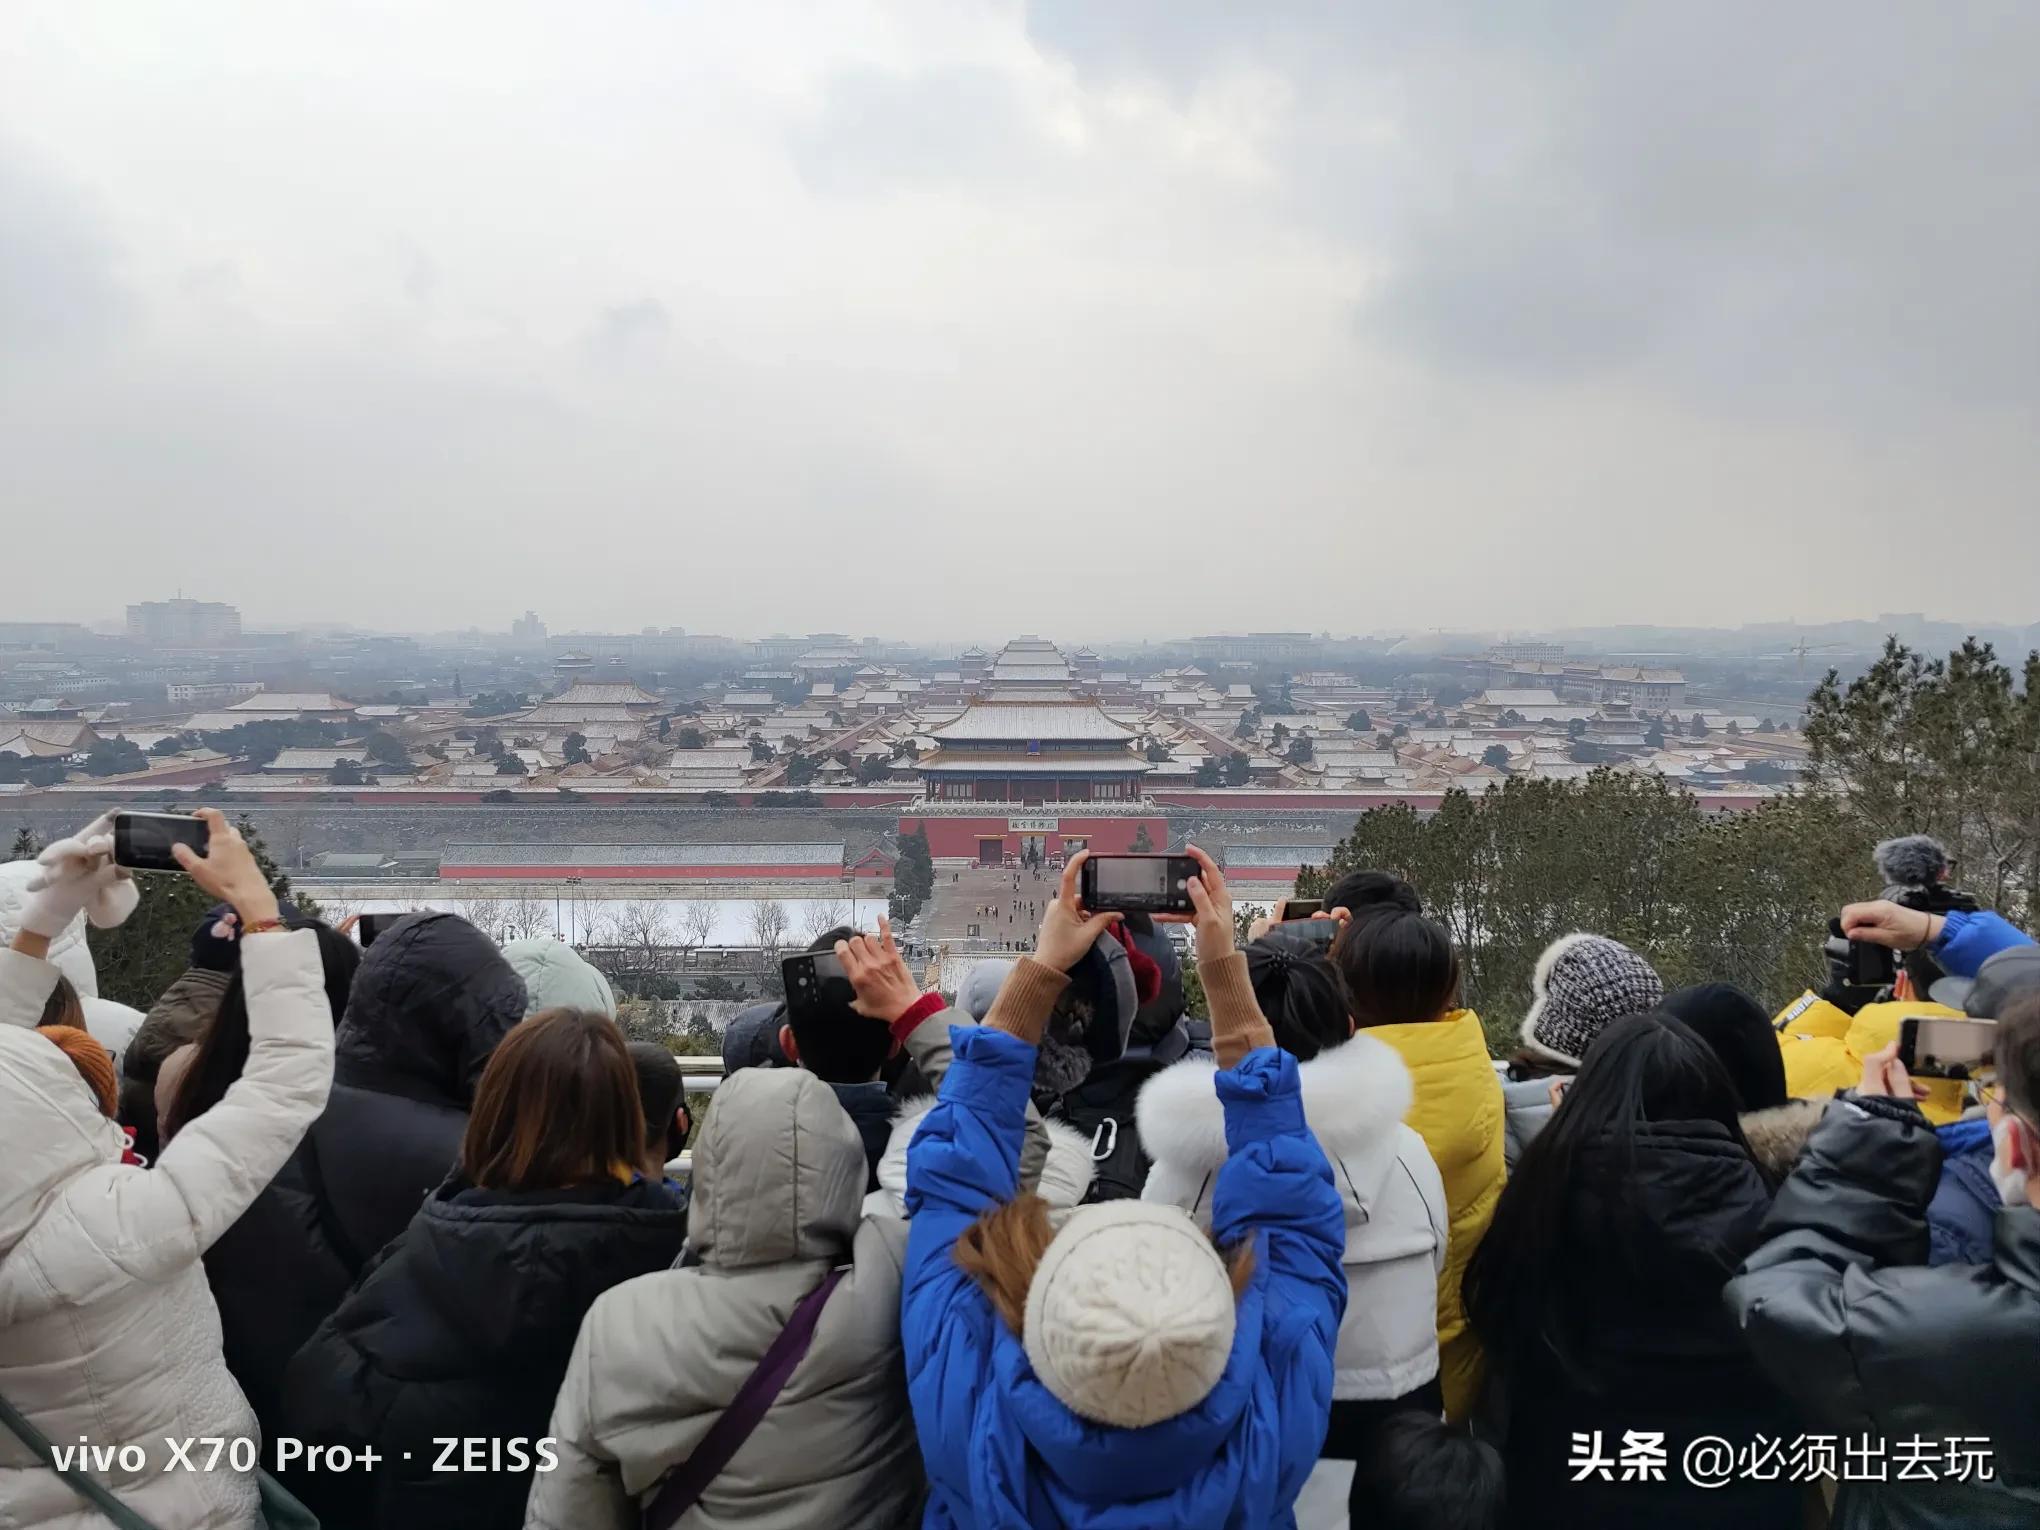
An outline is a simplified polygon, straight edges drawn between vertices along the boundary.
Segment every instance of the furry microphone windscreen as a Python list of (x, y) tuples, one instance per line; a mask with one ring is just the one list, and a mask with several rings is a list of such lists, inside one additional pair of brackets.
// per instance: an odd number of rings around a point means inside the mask
[(1908, 835), (1880, 842), (1875, 848), (1874, 858), (1877, 869), (1887, 883), (1894, 886), (1931, 887), (1949, 871), (1949, 860), (1944, 847), (1938, 840), (1926, 835)]

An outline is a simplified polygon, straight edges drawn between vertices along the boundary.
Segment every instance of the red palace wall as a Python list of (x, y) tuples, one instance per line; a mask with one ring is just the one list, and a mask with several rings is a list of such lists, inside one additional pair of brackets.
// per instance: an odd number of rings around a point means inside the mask
[[(1138, 831), (1145, 826), (1152, 850), (1159, 852), (1167, 847), (1169, 834), (1165, 817), (1096, 817), (1036, 810), (1008, 815), (901, 817), (898, 827), (903, 835), (925, 826), (932, 858), (977, 861), (981, 838), (1000, 837), (1003, 854), (1019, 855), (1024, 838), (1041, 838), (1045, 854), (1063, 853), (1066, 835), (1080, 837), (1096, 852), (1119, 854), (1131, 852)], [(1016, 824), (1054, 827), (1012, 827)]]

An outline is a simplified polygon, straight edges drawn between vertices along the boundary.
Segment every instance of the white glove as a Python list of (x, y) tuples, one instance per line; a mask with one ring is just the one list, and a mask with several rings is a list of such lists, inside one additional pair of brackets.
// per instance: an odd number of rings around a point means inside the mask
[(97, 928), (112, 928), (122, 923), (139, 903), (139, 893), (126, 869), (114, 865), (111, 815), (103, 815), (75, 835), (48, 845), (38, 857), (38, 870), (30, 879), (19, 922), (22, 930), (51, 939), (58, 937), (82, 911)]

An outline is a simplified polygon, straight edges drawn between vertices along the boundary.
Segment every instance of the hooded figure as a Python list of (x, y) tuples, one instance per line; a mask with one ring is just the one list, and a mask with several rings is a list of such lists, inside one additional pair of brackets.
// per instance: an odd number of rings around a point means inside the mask
[(501, 946), (501, 954), (525, 984), (527, 1015), (551, 1008), (574, 1008), (616, 1018), (617, 1004), (609, 979), (568, 944), (552, 937), (511, 940)]
[(1826, 1099), (1794, 1100), (1787, 1093), (1783, 1061), (1768, 1016), (1755, 999), (1735, 985), (1716, 983), (1689, 986), (1666, 995), (1662, 1009), (1680, 1019), (1706, 1043), (1725, 1068), (1741, 1102), (1739, 1122), (1755, 1161), (1774, 1184), (1790, 1172), (1826, 1105)]
[(700, 1263), (632, 1279), (598, 1298), (583, 1323), (547, 1431), (557, 1438), (558, 1466), (535, 1476), (524, 1522), (527, 1530), (574, 1530), (634, 1524), (666, 1475), (692, 1455), (798, 1307), (835, 1265), (852, 1267), (823, 1305), (810, 1347), (750, 1437), (708, 1486), (684, 1522), (693, 1530), (803, 1530), (809, 1526), (899, 1526), (915, 1523), (925, 1481), (901, 1377), (900, 1298), (906, 1224), (887, 1216), (859, 1217), (866, 1165), (859, 1137), (826, 1083), (802, 1069), (748, 1069), (726, 1080), (713, 1099), (695, 1149), (689, 1242)]
[[(52, 940), (47, 960), (68, 979), (79, 996), (88, 1031), (119, 1061), (141, 1024), (144, 1016), (129, 1006), (99, 997), (95, 964), (87, 941), (85, 916), (81, 914)], [(28, 895), (28, 884), (39, 868), (33, 859), (0, 863), (0, 947), (10, 943), (19, 927), (20, 911)]]
[[(65, 1054), (31, 1029), (58, 975), (54, 965), (0, 949), (0, 1113), (11, 1147), (0, 1167), (0, 1393), (54, 1442), (142, 1447), (146, 1465), (94, 1472), (112, 1491), (153, 1524), (189, 1530), (243, 1530), (257, 1518), (257, 1487), (252, 1472), (173, 1470), (165, 1439), (250, 1437), (257, 1422), (222, 1358), (220, 1321), (198, 1260), (284, 1161), (324, 1102), (331, 1076), (332, 1038), (318, 947), (311, 934), (276, 932), (251, 938), (244, 960), (252, 1041), (245, 1075), (218, 1105), (190, 1125), (152, 1169), (122, 1166), (125, 1136), (104, 1114)], [(0, 1429), (0, 1523), (54, 1530), (100, 1530), (106, 1520)]]
[(1043, 1106), (1049, 1124), (1079, 1135), (1092, 1164), (1086, 1200), (1093, 1202), (1140, 1197), (1151, 1166), (1136, 1105), (1144, 1086), (1169, 1066), (1192, 1055), (1210, 1057), (1209, 1026), (1185, 1016), (1179, 959), (1171, 942), (1144, 916), (1134, 916), (1107, 933), (1097, 947), (1115, 969), (1121, 951), (1137, 1004), (1119, 1057), (1092, 1063), (1085, 1077)]
[(281, 1433), (282, 1375), (291, 1358), (374, 1258), (408, 1223), (451, 1170), (459, 1151), (473, 1090), (493, 1048), (526, 1011), (525, 986), (492, 943), (476, 927), (449, 913), (423, 913), (397, 921), (363, 954), (335, 1040), (335, 1076), (330, 1101), (288, 1163), (207, 1257), (207, 1270), (226, 1330), (227, 1358), (269, 1436)]

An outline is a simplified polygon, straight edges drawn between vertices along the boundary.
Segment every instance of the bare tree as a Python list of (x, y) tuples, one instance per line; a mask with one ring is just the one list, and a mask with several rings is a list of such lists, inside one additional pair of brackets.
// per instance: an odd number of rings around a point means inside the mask
[(625, 904), (617, 911), (614, 919), (617, 943), (630, 951), (630, 963), (640, 974), (659, 970), (661, 952), (674, 942), (671, 922), (664, 904), (655, 899), (638, 899)]
[(707, 944), (719, 921), (720, 910), (713, 901), (695, 900), (683, 904), (679, 916), (679, 925), (683, 942), (687, 947), (697, 949)]
[(480, 896), (456, 900), (453, 911), (493, 940), (500, 941), (503, 937), (504, 914), (502, 900), (493, 897)]
[(844, 925), (851, 919), (848, 907), (843, 901), (834, 899), (821, 899), (806, 905), (803, 914), (803, 930), (809, 941), (817, 938), (827, 931)]
[(552, 900), (541, 895), (541, 890), (530, 886), (519, 886), (502, 901), (501, 938), (507, 940), (534, 938), (554, 932)]
[(789, 914), (786, 904), (776, 899), (761, 899), (753, 903), (750, 919), (754, 941), (760, 950), (761, 971), (769, 969), (775, 960), (788, 926)]

